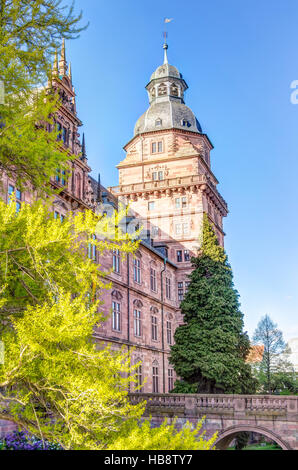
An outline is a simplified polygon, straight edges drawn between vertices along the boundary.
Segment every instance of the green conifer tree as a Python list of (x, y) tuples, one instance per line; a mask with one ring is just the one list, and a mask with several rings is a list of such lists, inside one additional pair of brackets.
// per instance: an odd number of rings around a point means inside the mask
[(201, 249), (197, 257), (192, 259), (194, 269), (190, 277), (190, 286), (181, 306), (184, 322), (175, 332), (175, 342), (171, 351), (171, 361), (180, 380), (176, 382), (174, 392), (185, 393), (255, 393), (255, 381), (252, 376), (251, 367), (245, 361), (250, 348), (248, 336), (243, 330), (243, 315), (239, 309), (239, 295), (234, 287), (232, 271), (223, 248), (219, 244), (215, 233), (209, 222), (206, 214), (204, 214), (203, 225), (203, 234), (201, 242)]

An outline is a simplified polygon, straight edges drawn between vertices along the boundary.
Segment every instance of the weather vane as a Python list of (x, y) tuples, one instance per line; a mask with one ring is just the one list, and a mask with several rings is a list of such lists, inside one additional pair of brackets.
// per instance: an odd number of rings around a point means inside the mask
[[(163, 31), (164, 43), (167, 44), (167, 40), (168, 34), (166, 30), (166, 26), (165, 28), (165, 29), (164, 33)], [(164, 18), (164, 23), (165, 25), (169, 23), (174, 19), (172, 18)]]

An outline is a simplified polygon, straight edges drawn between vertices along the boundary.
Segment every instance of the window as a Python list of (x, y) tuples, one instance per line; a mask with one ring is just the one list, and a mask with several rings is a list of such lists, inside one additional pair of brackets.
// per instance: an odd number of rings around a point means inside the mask
[(113, 270), (114, 272), (119, 274), (120, 272), (120, 253), (119, 249), (115, 249), (117, 250), (113, 250)]
[(158, 337), (157, 326), (157, 317), (153, 316), (151, 316), (152, 335), (152, 340), (157, 341)]
[(152, 201), (148, 202), (148, 211), (153, 211), (155, 208), (155, 201)]
[(8, 203), (10, 203), (10, 198), (13, 193), (15, 193), (16, 205), (16, 210), (17, 214), (20, 210), (21, 208), (22, 192), (21, 191), (17, 189), (15, 191), (15, 187), (13, 185), (9, 185), (8, 188)]
[(184, 197), (180, 198), (176, 198), (175, 201), (175, 207), (176, 209), (185, 208), (187, 207), (187, 197)]
[(142, 375), (142, 364), (141, 364), (137, 367), (136, 372), (136, 374), (137, 384), (136, 384), (138, 388), (137, 392), (142, 392), (142, 386), (143, 382)]
[(173, 369), (168, 369), (168, 391), (170, 392), (174, 387), (174, 374)]
[(166, 297), (167, 299), (171, 299), (171, 280), (170, 278), (166, 278)]
[(134, 258), (134, 281), (138, 283), (141, 283), (141, 264), (140, 260), (136, 258), (135, 260)]
[(161, 83), (158, 88), (158, 96), (162, 96), (167, 94), (167, 88), (166, 84), (162, 83)]
[(172, 343), (172, 323), (169, 321), (167, 321), (167, 342), (170, 346)]
[(182, 226), (183, 235), (185, 235), (189, 234), (189, 223), (187, 222), (185, 223), (183, 223)]
[(158, 153), (156, 152), (160, 153), (163, 152), (163, 142), (161, 141), (157, 142), (152, 142), (151, 147), (151, 151), (152, 155), (154, 153)]
[(66, 185), (66, 172), (64, 169), (62, 172), (62, 176), (61, 181), (62, 185)]
[(121, 327), (120, 326), (120, 303), (114, 302), (112, 302), (113, 315), (112, 320), (112, 329), (116, 331), (120, 331)]
[(159, 228), (155, 226), (152, 226), (151, 231), (151, 237), (154, 238), (158, 237), (159, 233)]
[(154, 366), (153, 367), (153, 393), (157, 393), (159, 392), (159, 388), (158, 371), (158, 367)]
[(153, 171), (152, 176), (153, 181), (157, 181), (158, 177), (158, 176), (157, 172), (154, 172)]
[(163, 171), (159, 171), (158, 174), (158, 178), (159, 180), (163, 180), (164, 178), (164, 172)]
[(178, 282), (178, 300), (181, 301), (183, 300), (184, 295), (183, 282)]
[(62, 137), (61, 133), (62, 127), (62, 126), (59, 122), (57, 125), (57, 129), (58, 133), (57, 136), (57, 140), (60, 141)]
[(151, 290), (155, 292), (157, 291), (156, 280), (156, 270), (152, 268), (150, 270), (150, 284)]
[(69, 144), (68, 143), (68, 132), (66, 128), (64, 127), (63, 126), (62, 135), (62, 139), (65, 145)]
[(157, 127), (162, 125), (162, 120), (161, 119), (157, 119), (155, 122), (155, 126)]
[(192, 282), (190, 281), (185, 281), (185, 292), (187, 292), (189, 288), (190, 283)]
[(189, 250), (184, 250), (184, 261), (189, 261), (190, 259), (190, 255)]
[[(94, 243), (90, 242), (88, 244), (88, 255), (89, 259), (96, 260), (96, 245)], [(93, 234), (91, 237), (92, 240), (96, 240), (96, 235)]]
[(182, 226), (180, 222), (179, 224), (175, 224), (175, 233), (178, 237), (179, 236), (182, 234)]
[(178, 250), (177, 253), (177, 262), (182, 262), (182, 250)]
[(170, 92), (172, 96), (178, 96), (178, 88), (176, 84), (174, 83), (171, 84)]
[(134, 335), (138, 337), (141, 337), (141, 311), (135, 309), (134, 312)]
[(186, 119), (182, 119), (184, 120), (181, 120), (181, 125), (184, 127), (190, 127), (191, 125)]

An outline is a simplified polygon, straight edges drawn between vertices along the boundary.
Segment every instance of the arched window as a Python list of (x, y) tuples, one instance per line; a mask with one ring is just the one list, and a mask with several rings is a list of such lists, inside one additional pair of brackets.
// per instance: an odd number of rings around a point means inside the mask
[(112, 308), (113, 312), (112, 317), (112, 329), (115, 331), (121, 331), (121, 310), (120, 303), (118, 302), (113, 301), (112, 304)]
[(178, 87), (175, 83), (172, 83), (170, 89), (170, 94), (173, 96), (179, 96), (179, 92)]
[(167, 94), (167, 87), (165, 83), (161, 83), (158, 88), (158, 96), (163, 96)]
[(157, 120), (156, 118), (155, 125), (156, 127), (160, 127), (162, 125), (162, 121), (159, 117)]

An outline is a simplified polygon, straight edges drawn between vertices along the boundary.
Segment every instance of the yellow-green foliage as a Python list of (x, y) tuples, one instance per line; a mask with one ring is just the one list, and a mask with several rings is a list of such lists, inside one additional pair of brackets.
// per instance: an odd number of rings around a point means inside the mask
[(150, 427), (150, 420), (146, 420), (138, 425), (135, 421), (126, 436), (121, 436), (109, 445), (108, 450), (142, 450), (212, 450), (218, 434), (214, 434), (209, 440), (205, 439), (205, 433), (201, 431), (203, 420), (200, 421), (195, 428), (188, 421), (180, 431), (175, 428), (175, 419), (171, 424), (165, 419), (160, 427)]
[[(132, 405), (128, 398), (129, 384), (135, 380), (136, 365), (131, 365), (129, 355), (123, 350), (116, 353), (102, 344), (99, 349), (92, 337), (94, 330), (104, 319), (100, 310), (102, 290), (112, 286), (106, 282), (106, 274), (99, 265), (90, 260), (87, 255), (89, 243), (94, 244), (102, 256), (110, 250), (118, 248), (123, 254), (137, 250), (138, 242), (118, 228), (126, 211), (122, 210), (112, 219), (95, 215), (91, 211), (75, 214), (69, 213), (63, 222), (56, 220), (43, 203), (23, 204), (18, 215), (14, 201), (7, 205), (0, 201), (0, 311), (1, 338), (5, 346), (5, 362), (0, 367), (0, 418), (13, 421), (43, 439), (59, 443), (65, 449), (181, 449), (208, 449), (214, 441), (206, 441), (198, 435), (200, 427), (193, 431), (187, 426), (178, 433), (172, 425), (163, 424), (160, 429), (151, 429), (148, 421), (138, 426), (146, 404)], [(95, 232), (98, 238), (92, 239)]]
[[(134, 380), (134, 368), (125, 352), (114, 353), (107, 347), (99, 350), (92, 338), (93, 328), (104, 320), (99, 310), (102, 289), (110, 287), (100, 266), (89, 259), (87, 255), (88, 244), (93, 243), (102, 254), (116, 247), (124, 253), (134, 251), (138, 245), (130, 236), (114, 229), (113, 222), (87, 211), (76, 215), (70, 213), (62, 223), (54, 217), (40, 201), (30, 205), (23, 204), (18, 215), (14, 201), (9, 206), (0, 201), (0, 281), (3, 288), (0, 293), (1, 338), (5, 346), (5, 362), (0, 367), (0, 387), (1, 393), (0, 418), (10, 419), (37, 435), (59, 443), (66, 449), (103, 449), (115, 433), (119, 433), (123, 424), (141, 416), (143, 405), (132, 406), (127, 397), (128, 384)], [(92, 233), (100, 235), (106, 239), (93, 240)], [(116, 221), (123, 216), (123, 212), (116, 215)]]

